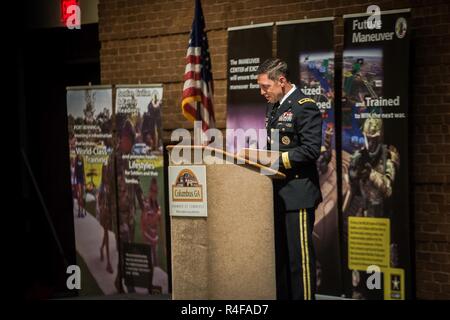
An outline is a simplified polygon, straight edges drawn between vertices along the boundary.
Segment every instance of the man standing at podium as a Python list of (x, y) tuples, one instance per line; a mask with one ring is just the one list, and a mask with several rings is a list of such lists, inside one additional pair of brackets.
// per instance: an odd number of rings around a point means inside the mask
[[(257, 78), (261, 93), (267, 100), (269, 104), (266, 114), (266, 124), (268, 139), (268, 149), (275, 151), (280, 151), (280, 157), (272, 167), (286, 174), (286, 180), (274, 180), (275, 234), (277, 299), (313, 300), (315, 296), (316, 284), (315, 258), (312, 237), (315, 218), (315, 210), (322, 199), (316, 162), (320, 154), (322, 131), (322, 121), (321, 114), (315, 102), (306, 96), (293, 84), (288, 79), (288, 70), (286, 62), (279, 59), (268, 59), (260, 65), (257, 74)], [(278, 140), (275, 133), (278, 129)]]

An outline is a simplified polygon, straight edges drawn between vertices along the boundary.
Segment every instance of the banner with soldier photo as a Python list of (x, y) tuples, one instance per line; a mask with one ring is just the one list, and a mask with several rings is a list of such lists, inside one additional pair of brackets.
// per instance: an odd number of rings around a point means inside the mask
[[(259, 24), (229, 28), (228, 33), (228, 82), (227, 95), (228, 99), (227, 104), (227, 129), (235, 129), (227, 132), (226, 148), (230, 152), (237, 153), (243, 148), (257, 148), (262, 149), (266, 146), (265, 119), (266, 110), (263, 105), (264, 100), (260, 95), (259, 85), (257, 84), (256, 73), (258, 66), (267, 59), (272, 57), (272, 39), (273, 23)], [(260, 129), (264, 136), (260, 137), (259, 134), (245, 134), (245, 132), (250, 129), (256, 130)]]
[(344, 36), (342, 94), (342, 141), (343, 233), (344, 263), (343, 270), (345, 295), (350, 298), (361, 299), (404, 299), (409, 297), (411, 292), (410, 219), (408, 177), (408, 122), (409, 100), (408, 94), (409, 66), (409, 21), (410, 13), (408, 9), (370, 14), (344, 15)]
[(339, 219), (338, 215), (336, 158), (334, 97), (335, 93), (334, 82), (334, 75), (333, 18), (321, 18), (293, 21), (277, 22), (277, 56), (288, 63), (290, 75), (290, 80), (297, 85), (304, 94), (314, 100), (321, 111), (323, 123), (322, 130), (322, 142), (321, 153), (317, 163), (323, 200), (316, 210), (316, 217), (313, 236), (316, 253), (317, 290), (319, 294), (339, 296), (342, 291), (342, 283), (340, 273)]
[(117, 286), (126, 293), (135, 292), (147, 294), (168, 294), (167, 258), (165, 226), (166, 222), (165, 207), (164, 163), (162, 137), (162, 106), (163, 90), (162, 85), (148, 85), (130, 86), (117, 86), (116, 93), (116, 122), (117, 144), (115, 149), (117, 180), (117, 195), (118, 203), (117, 207), (120, 248), (120, 271), (117, 281)]
[(87, 87), (67, 87), (67, 105), (71, 180), (73, 200), (74, 227), (77, 258), (77, 264), (80, 268), (81, 278), (81, 295), (92, 295), (113, 294), (117, 292), (114, 283), (117, 272), (118, 252), (116, 244), (117, 238), (115, 207), (115, 180), (113, 155), (112, 90), (110, 86), (91, 86)]

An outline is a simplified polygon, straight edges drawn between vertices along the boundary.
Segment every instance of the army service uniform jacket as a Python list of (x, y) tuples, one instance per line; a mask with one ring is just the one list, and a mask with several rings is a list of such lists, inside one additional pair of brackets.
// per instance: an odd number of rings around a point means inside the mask
[(282, 106), (277, 103), (268, 108), (266, 116), (266, 125), (268, 140), (267, 149), (276, 150), (276, 135), (274, 130), (278, 129), (279, 135), (278, 140), (280, 155), (277, 163), (280, 171), (286, 174), (287, 178), (283, 180), (274, 180), (275, 205), (278, 211), (292, 211), (304, 208), (315, 208), (322, 200), (320, 188), (318, 171), (316, 166), (316, 162), (320, 154), (322, 134), (322, 116), (314, 100), (307, 97), (297, 88), (284, 100)]

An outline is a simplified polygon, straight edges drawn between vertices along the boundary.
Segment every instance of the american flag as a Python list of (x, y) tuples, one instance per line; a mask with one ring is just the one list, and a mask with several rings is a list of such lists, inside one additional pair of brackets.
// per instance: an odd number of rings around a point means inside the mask
[(215, 119), (213, 107), (213, 80), (211, 70), (211, 63), (207, 37), (205, 31), (205, 23), (200, 0), (196, 0), (195, 12), (186, 58), (186, 65), (184, 77), (184, 84), (182, 98), (182, 110), (183, 114), (188, 120), (195, 121), (202, 121), (202, 130), (205, 131), (210, 128), (215, 128)]

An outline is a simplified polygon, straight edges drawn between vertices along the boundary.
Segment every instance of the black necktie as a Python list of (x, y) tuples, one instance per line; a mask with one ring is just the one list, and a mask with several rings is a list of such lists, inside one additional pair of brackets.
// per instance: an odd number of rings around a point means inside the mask
[(273, 118), (280, 105), (280, 104), (281, 103), (277, 102), (273, 105), (271, 113), (271, 118)]

